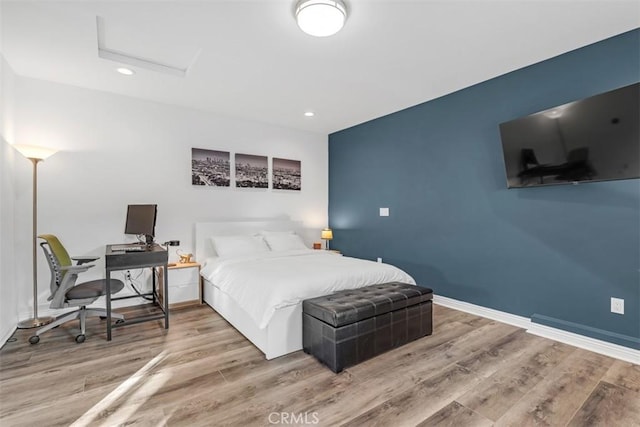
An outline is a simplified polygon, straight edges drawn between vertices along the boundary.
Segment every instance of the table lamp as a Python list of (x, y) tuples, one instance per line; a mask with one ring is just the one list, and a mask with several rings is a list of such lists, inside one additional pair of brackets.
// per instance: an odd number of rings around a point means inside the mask
[(53, 317), (48, 316), (38, 317), (37, 260), (36, 252), (37, 242), (37, 166), (38, 162), (42, 161), (56, 153), (56, 150), (50, 148), (19, 144), (12, 146), (17, 150), (25, 157), (31, 161), (33, 165), (33, 187), (32, 196), (33, 200), (32, 204), (33, 208), (32, 237), (32, 251), (33, 273), (33, 297), (34, 313), (33, 318), (27, 319), (18, 323), (18, 328), (24, 329), (40, 327), (53, 321)]
[(331, 229), (327, 228), (326, 228), (321, 231), (321, 239), (326, 241), (325, 242), (325, 249), (328, 250), (329, 248), (329, 240), (333, 240), (333, 234)]

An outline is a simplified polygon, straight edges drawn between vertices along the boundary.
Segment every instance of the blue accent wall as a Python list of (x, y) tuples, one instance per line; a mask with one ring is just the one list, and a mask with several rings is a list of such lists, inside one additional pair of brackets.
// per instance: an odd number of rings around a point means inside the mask
[[(507, 190), (499, 129), (499, 123), (640, 81), (640, 30), (634, 30), (384, 117), (329, 135), (329, 220), (335, 236), (331, 246), (349, 256), (371, 259), (378, 257), (409, 272), (420, 285), (433, 288), (436, 294), (527, 317), (545, 324), (640, 350), (640, 183), (638, 179)], [(610, 313), (610, 296), (625, 299), (625, 315)], [(390, 217), (379, 217), (379, 207), (390, 207)]]

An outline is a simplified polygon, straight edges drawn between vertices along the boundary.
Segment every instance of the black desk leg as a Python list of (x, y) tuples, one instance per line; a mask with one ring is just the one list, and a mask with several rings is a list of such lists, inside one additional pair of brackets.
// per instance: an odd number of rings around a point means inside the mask
[(107, 341), (111, 341), (112, 337), (111, 301), (111, 285), (110, 281), (111, 271), (108, 269), (106, 269), (106, 309), (107, 317), (106, 315), (107, 329)]
[(169, 329), (169, 309), (168, 278), (168, 266), (166, 263), (163, 268), (164, 268), (163, 275), (163, 300), (165, 319), (165, 329)]
[(152, 267), (152, 303), (155, 305), (157, 301), (156, 300), (156, 290), (157, 292), (156, 283), (156, 275), (157, 271), (156, 270), (156, 266)]

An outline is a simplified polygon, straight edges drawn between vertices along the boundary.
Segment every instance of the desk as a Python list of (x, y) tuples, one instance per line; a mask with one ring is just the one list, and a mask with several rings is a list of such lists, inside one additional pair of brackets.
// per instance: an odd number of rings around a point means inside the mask
[[(167, 297), (163, 298), (162, 305), (159, 304), (158, 295), (156, 288), (156, 267), (162, 267), (167, 270), (168, 255), (167, 251), (159, 245), (155, 244), (142, 251), (134, 252), (114, 251), (111, 247), (117, 245), (107, 245), (105, 255), (106, 287), (107, 335), (108, 342), (112, 339), (112, 328), (153, 320), (164, 319), (165, 330), (169, 328), (169, 303)], [(112, 300), (117, 300), (138, 297), (138, 295), (134, 295), (122, 297), (112, 298), (110, 290), (110, 277), (112, 271), (146, 268), (149, 267), (153, 269), (152, 280), (152, 292), (143, 295), (147, 295), (152, 296), (153, 303), (158, 305), (162, 313), (138, 317), (113, 325), (111, 321), (111, 304)], [(168, 282), (166, 273), (163, 277), (163, 295), (168, 296)]]

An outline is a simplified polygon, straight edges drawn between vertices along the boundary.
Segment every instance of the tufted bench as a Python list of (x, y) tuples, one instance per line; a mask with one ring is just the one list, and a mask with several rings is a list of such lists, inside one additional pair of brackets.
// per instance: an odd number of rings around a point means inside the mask
[(305, 352), (314, 356), (336, 373), (348, 367), (414, 340), (432, 333), (432, 290), (399, 282), (391, 282), (356, 289), (340, 291), (329, 295), (303, 301), (303, 348)]

